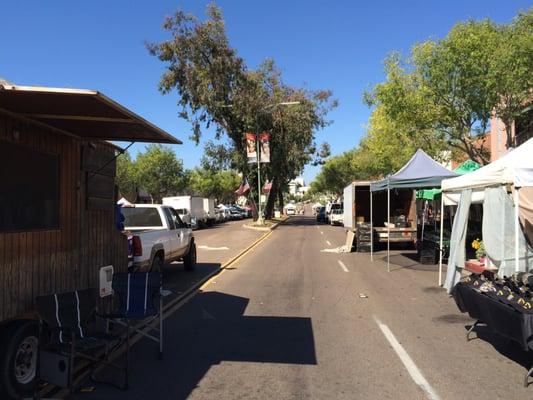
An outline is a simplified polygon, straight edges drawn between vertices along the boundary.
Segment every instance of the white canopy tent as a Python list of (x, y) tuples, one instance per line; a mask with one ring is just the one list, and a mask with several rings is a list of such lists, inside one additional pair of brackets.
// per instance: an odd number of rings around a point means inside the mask
[[(519, 211), (520, 205), (519, 194), (520, 188), (533, 187), (533, 139), (530, 139), (498, 160), (471, 173), (442, 181), (442, 190), (446, 204), (461, 203), (464, 197), (468, 197), (469, 203), (484, 203), (488, 188), (511, 187), (513, 192), (514, 216), (515, 271), (519, 271), (519, 250), (520, 220)], [(456, 280), (451, 278), (451, 274), (455, 274), (455, 260), (451, 259), (449, 265), (446, 283), (452, 283)], [(439, 285), (441, 284), (442, 268), (442, 256), (439, 263)], [(450, 247), (450, 257), (452, 257), (452, 252)], [(451, 243), (451, 246), (456, 245), (458, 243)], [(469, 195), (463, 197), (461, 193)], [(456, 196), (460, 196), (458, 203)], [(440, 246), (442, 247), (442, 234)], [(456, 228), (454, 220), (454, 230)]]

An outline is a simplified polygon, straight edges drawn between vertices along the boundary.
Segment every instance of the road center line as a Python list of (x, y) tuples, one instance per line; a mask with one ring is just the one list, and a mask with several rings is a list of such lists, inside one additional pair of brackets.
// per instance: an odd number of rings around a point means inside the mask
[(429, 400), (440, 400), (440, 398), (424, 377), (414, 362), (406, 351), (396, 338), (388, 326), (383, 323), (374, 315), (374, 320), (404, 365), (413, 380), (424, 392)]
[(331, 246), (331, 242), (328, 240), (326, 240), (326, 243), (330, 246)]
[(349, 272), (349, 271), (345, 264), (340, 260), (338, 260), (339, 265), (340, 265), (345, 272)]

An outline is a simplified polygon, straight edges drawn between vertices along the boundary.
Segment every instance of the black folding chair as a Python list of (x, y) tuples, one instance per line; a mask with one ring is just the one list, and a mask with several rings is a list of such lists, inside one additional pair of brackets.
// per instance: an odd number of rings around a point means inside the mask
[(159, 344), (159, 357), (161, 358), (163, 354), (163, 297), (171, 293), (162, 289), (162, 277), (160, 272), (135, 272), (133, 273), (114, 273), (112, 285), (114, 294), (118, 296), (119, 304), (117, 310), (105, 316), (115, 322), (126, 327), (126, 336), (129, 338), (131, 330)]
[[(76, 359), (82, 359), (89, 362), (91, 380), (95, 380), (94, 374), (96, 365), (103, 365), (125, 371), (126, 382), (122, 389), (127, 388), (127, 363), (125, 368), (109, 362), (109, 354), (121, 344), (121, 340), (119, 336), (109, 334), (104, 330), (99, 330), (97, 324), (96, 306), (97, 294), (96, 288), (38, 297), (35, 300), (35, 307), (39, 317), (39, 359), (37, 379), (65, 388), (72, 392), (78, 389), (74, 386), (73, 379)], [(103, 382), (115, 386), (112, 382)]]

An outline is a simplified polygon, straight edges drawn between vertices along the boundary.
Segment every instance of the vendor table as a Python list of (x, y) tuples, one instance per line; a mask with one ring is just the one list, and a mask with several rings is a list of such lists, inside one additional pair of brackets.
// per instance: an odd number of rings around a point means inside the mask
[[(473, 286), (460, 282), (455, 286), (453, 296), (460, 311), (468, 313), (470, 317), (476, 320), (473, 326), (467, 331), (467, 340), (469, 339), (469, 335), (479, 323), (483, 323), (494, 332), (504, 337), (519, 343), (522, 348), (526, 351), (533, 349), (533, 313), (521, 312), (512, 306), (475, 289)], [(528, 378), (533, 372), (533, 368), (531, 368), (524, 377), (524, 386), (528, 387)]]

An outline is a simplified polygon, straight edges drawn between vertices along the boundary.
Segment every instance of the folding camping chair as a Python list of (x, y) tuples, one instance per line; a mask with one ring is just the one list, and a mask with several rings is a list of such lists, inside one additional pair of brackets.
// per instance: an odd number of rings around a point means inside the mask
[[(97, 330), (96, 309), (97, 289), (86, 289), (78, 291), (36, 297), (35, 302), (35, 307), (39, 317), (39, 360), (37, 372), (37, 381), (42, 380), (67, 389), (71, 392), (77, 389), (74, 385), (73, 380), (76, 359), (82, 359), (89, 362), (91, 379), (95, 380), (93, 376), (96, 365), (100, 364), (124, 371), (127, 378), (127, 366), (123, 367), (110, 363), (108, 359), (110, 353), (121, 344), (120, 337), (109, 334), (103, 330)], [(112, 382), (104, 382), (115, 386)], [(127, 387), (127, 382), (122, 389)]]
[[(118, 296), (119, 302), (118, 308), (113, 312), (104, 316), (108, 319), (126, 327), (126, 337), (129, 338), (131, 330), (149, 339), (159, 343), (159, 358), (162, 358), (163, 352), (163, 297), (171, 293), (170, 291), (162, 289), (162, 277), (160, 272), (136, 272), (132, 273), (114, 273), (112, 286), (114, 294)], [(129, 345), (126, 358), (129, 359)]]

